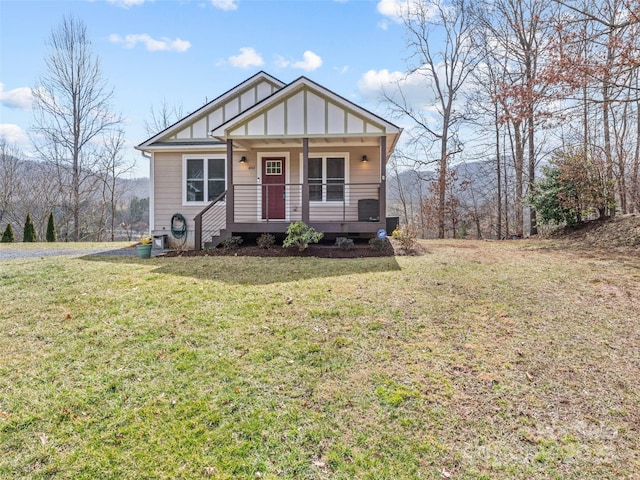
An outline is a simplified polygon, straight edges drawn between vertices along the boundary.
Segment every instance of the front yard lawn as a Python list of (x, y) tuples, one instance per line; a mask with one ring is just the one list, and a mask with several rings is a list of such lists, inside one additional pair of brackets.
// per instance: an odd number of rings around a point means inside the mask
[(634, 479), (640, 477), (640, 260), (636, 257), (593, 256), (531, 242), (430, 241), (423, 256), (348, 259), (236, 257), (232, 256), (137, 259), (102, 255), (0, 260), (0, 478), (39, 478), (392, 479)]

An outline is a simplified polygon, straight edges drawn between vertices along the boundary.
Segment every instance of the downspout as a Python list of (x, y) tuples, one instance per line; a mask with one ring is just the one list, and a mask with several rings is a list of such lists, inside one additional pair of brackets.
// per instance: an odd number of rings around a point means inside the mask
[(149, 185), (149, 234), (155, 230), (154, 197), (155, 197), (154, 192), (154, 154), (146, 151), (140, 151), (143, 157), (149, 160), (149, 176), (150, 180)]

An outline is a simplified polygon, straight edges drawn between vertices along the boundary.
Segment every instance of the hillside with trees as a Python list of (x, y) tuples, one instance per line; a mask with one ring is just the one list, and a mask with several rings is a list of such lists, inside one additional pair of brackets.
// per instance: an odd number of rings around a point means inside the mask
[(541, 226), (569, 224), (640, 211), (640, 2), (605, 1), (503, 0), (488, 2), (454, 0), (443, 3), (429, 0), (408, 5), (399, 12), (407, 34), (407, 69), (382, 96), (399, 123), (405, 124), (405, 145), (389, 163), (389, 204), (402, 223), (414, 224), (424, 237), (474, 237), (493, 238), (520, 237), (536, 234)]
[[(8, 224), (12, 225), (16, 241), (23, 241), (22, 230), (28, 213), (33, 223), (37, 239), (45, 241), (50, 217), (53, 213), (57, 241), (67, 241), (72, 239), (74, 234), (74, 211), (71, 193), (66, 187), (70, 181), (70, 176), (50, 163), (23, 159), (20, 153), (0, 141), (0, 226), (4, 232)], [(149, 196), (149, 178), (134, 179), (111, 177), (108, 172), (97, 170), (88, 175), (79, 211), (81, 222), (78, 229), (80, 241), (128, 240), (139, 237), (140, 233), (148, 230)]]
[[(52, 29), (46, 41), (49, 50), (44, 59), (45, 67), (36, 87), (31, 90), (34, 117), (31, 140), (35, 155), (28, 159), (14, 146), (0, 139), (0, 226), (4, 229), (11, 223), (18, 242), (22, 239), (16, 226), (22, 225), (27, 217), (33, 221), (36, 239), (46, 239), (48, 229), (55, 228), (57, 241), (67, 241), (131, 239), (133, 235), (148, 229), (148, 179), (130, 179), (134, 164), (123, 157), (125, 143), (122, 118), (111, 105), (113, 91), (104, 75), (99, 57), (94, 54), (85, 24), (78, 18), (68, 16)], [(53, 226), (48, 224), (53, 214)]]

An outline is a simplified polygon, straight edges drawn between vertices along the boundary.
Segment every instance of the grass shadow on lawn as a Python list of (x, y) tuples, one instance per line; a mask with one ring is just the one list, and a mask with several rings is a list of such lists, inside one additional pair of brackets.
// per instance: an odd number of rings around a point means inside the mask
[(265, 285), (279, 283), (285, 283), (320, 278), (335, 277), (367, 273), (400, 271), (400, 267), (393, 256), (346, 259), (331, 259), (311, 257), (259, 257), (241, 256), (155, 257), (148, 259), (142, 259), (132, 256), (121, 256), (103, 253), (83, 256), (82, 260), (146, 266), (155, 266), (151, 273), (185, 276), (203, 280), (214, 280), (235, 285)]
[(105, 254), (51, 259), (0, 262), (0, 353), (0, 478), (66, 478), (367, 479), (588, 479), (639, 478), (638, 347), (640, 343), (637, 309), (640, 299), (638, 272), (609, 257), (586, 259), (567, 250), (543, 250), (545, 242), (427, 242), (431, 255), (352, 259), (228, 257), (154, 258), (149, 260)]

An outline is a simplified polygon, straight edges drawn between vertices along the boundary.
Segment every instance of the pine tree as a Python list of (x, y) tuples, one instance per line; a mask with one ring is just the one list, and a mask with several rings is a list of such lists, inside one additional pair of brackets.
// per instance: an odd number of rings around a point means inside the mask
[(35, 228), (29, 212), (27, 214), (24, 227), (23, 242), (37, 242), (37, 238)]
[(6, 228), (2, 236), (1, 243), (11, 243), (15, 242), (15, 239), (13, 229), (11, 224), (9, 223)]
[(56, 232), (53, 213), (50, 213), (50, 215), (48, 221), (47, 229), (46, 234), (46, 241), (49, 242), (56, 242)]

